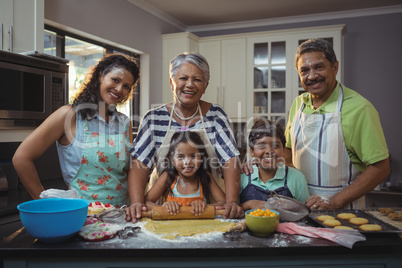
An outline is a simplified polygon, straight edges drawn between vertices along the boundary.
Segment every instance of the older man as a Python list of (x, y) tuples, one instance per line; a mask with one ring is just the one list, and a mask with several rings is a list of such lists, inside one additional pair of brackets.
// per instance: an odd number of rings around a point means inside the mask
[(313, 209), (364, 208), (364, 195), (381, 183), (390, 174), (389, 154), (378, 113), (371, 103), (356, 92), (340, 84), (336, 79), (339, 64), (331, 45), (327, 41), (320, 39), (310, 39), (299, 46), (296, 55), (295, 64), (303, 87), (307, 92), (297, 97), (292, 104), (286, 129), (286, 158), (287, 164), (292, 164), (305, 174), (311, 196), (305, 203)]

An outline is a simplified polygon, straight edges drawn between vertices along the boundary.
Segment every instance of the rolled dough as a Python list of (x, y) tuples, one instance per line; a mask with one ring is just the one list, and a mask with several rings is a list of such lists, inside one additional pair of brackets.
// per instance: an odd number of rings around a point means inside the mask
[(209, 233), (218, 231), (219, 232), (226, 232), (228, 228), (237, 225), (234, 223), (211, 219), (184, 220), (176, 220), (156, 221), (149, 219), (145, 218), (141, 220), (144, 222), (144, 228), (149, 231), (158, 234), (163, 238), (168, 239), (177, 239), (178, 237), (193, 236), (193, 235)]

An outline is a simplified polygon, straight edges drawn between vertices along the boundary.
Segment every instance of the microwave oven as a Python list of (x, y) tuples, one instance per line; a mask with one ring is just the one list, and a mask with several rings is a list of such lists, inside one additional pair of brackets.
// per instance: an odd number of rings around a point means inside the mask
[(0, 128), (27, 127), (36, 127), (48, 117), (53, 112), (63, 105), (67, 103), (68, 75), (68, 66), (66, 61), (54, 60), (58, 57), (47, 57), (43, 54), (35, 53), (30, 56), (4, 51), (0, 51)]

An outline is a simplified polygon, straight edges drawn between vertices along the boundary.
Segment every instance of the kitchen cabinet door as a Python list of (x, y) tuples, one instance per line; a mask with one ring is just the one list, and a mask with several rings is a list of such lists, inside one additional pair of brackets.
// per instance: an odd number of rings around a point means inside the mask
[(212, 103), (220, 104), (221, 80), (221, 41), (207, 41), (199, 43), (199, 50), (200, 54), (204, 56), (208, 62), (210, 69), (210, 78), (208, 86), (202, 98), (202, 100)]
[(13, 24), (13, 0), (1, 0), (0, 3), (0, 50), (9, 51), (10, 51), (10, 40), (11, 42), (10, 36), (12, 36), (10, 30), (12, 30)]
[(281, 36), (277, 37), (267, 36), (263, 36), (248, 39), (248, 85), (252, 94), (250, 106), (251, 114), (255, 117), (263, 117), (272, 120), (278, 120), (284, 126), (286, 121), (287, 113), (290, 108), (291, 102), (290, 70), (292, 67), (292, 62), (289, 43), (285, 37)]
[(37, 50), (35, 51), (43, 52), (44, 42), (44, 0), (29, 1), (19, 0), (1, 0), (0, 3), (0, 49), (6, 51), (18, 53)]
[(228, 115), (234, 122), (242, 122), (247, 120), (246, 105), (247, 101), (246, 74), (246, 38), (239, 38), (237, 39), (233, 39), (223, 40), (221, 46), (222, 51), (221, 62), (222, 66), (221, 73), (222, 71), (221, 77), (222, 93), (221, 91), (222, 100), (221, 104)]
[(210, 81), (207, 90), (203, 97), (203, 100), (221, 105), (230, 118), (235, 122), (246, 121), (246, 68), (245, 64), (246, 60), (246, 42), (245, 38), (236, 38), (238, 39), (216, 40), (201, 41), (199, 45), (199, 51), (208, 61), (210, 68)]

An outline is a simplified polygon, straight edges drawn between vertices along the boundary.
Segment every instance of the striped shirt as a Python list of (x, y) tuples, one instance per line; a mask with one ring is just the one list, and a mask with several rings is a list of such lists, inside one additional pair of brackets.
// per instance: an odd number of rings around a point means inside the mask
[[(155, 165), (156, 155), (157, 151), (161, 145), (168, 130), (170, 115), (165, 105), (151, 110), (146, 113), (143, 118), (131, 152), (132, 156), (140, 161), (152, 170)], [(229, 119), (221, 107), (213, 103), (203, 119), (206, 131), (209, 139), (219, 159), (220, 164), (222, 165), (232, 158), (239, 155), (231, 128), (229, 123)], [(189, 130), (202, 129), (202, 123), (200, 119), (194, 124), (187, 127)], [(182, 126), (172, 118), (171, 127), (172, 130), (179, 130)]]

